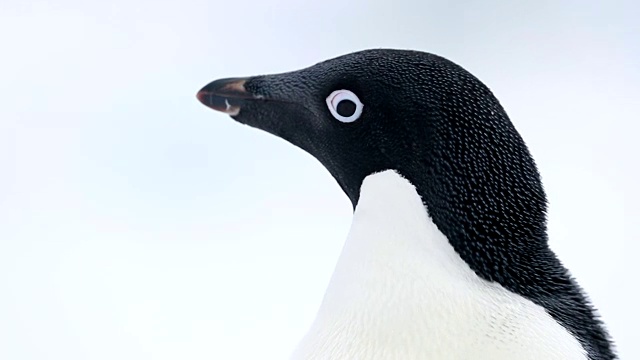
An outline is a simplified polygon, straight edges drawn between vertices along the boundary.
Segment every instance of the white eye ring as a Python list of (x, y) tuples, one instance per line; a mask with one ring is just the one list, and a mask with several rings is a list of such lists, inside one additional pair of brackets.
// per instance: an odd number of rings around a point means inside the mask
[[(336, 90), (329, 95), (326, 99), (327, 105), (332, 115), (338, 120), (345, 123), (349, 123), (354, 121), (358, 119), (362, 114), (363, 106), (358, 97), (352, 92), (348, 90)], [(342, 101), (347, 101), (355, 104), (355, 108), (352, 114), (345, 114), (348, 116), (344, 116), (338, 113), (338, 106)]]

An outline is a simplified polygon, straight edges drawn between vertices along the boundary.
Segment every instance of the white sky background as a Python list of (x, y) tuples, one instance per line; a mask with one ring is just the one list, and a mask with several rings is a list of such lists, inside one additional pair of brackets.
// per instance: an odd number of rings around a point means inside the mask
[(372, 47), (410, 48), (441, 54), (471, 71), (494, 91), (528, 144), (540, 168), (550, 202), (550, 242), (601, 311), (623, 359), (639, 359), (638, 269), (640, 200), (639, 142), (640, 122), (640, 7), (633, 2), (533, 1), (528, 5), (503, 1), (323, 1), (319, 2), (186, 0), (171, 4), (159, 1), (56, 1), (56, 5), (32, 1), (0, 0), (0, 359), (282, 359), (288, 356), (313, 319), (350, 224), (351, 205), (326, 170), (311, 156), (275, 137), (239, 124), (198, 104), (194, 93), (216, 78), (295, 70), (344, 53)]

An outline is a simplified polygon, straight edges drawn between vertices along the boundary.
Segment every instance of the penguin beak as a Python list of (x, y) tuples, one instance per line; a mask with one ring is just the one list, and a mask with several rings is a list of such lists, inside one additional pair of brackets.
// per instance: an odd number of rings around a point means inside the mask
[[(307, 137), (314, 132), (313, 125), (319, 122), (312, 120), (314, 116), (304, 105), (305, 89), (300, 83), (294, 73), (285, 73), (283, 74), (236, 78), (229, 78), (216, 80), (203, 87), (197, 94), (198, 100), (206, 106), (212, 109), (231, 116), (237, 122), (266, 131), (298, 145), (297, 137)], [(308, 121), (294, 121), (305, 119)]]
[(318, 134), (320, 121), (316, 120), (319, 115), (313, 112), (308, 105), (311, 91), (308, 87), (309, 82), (302, 80), (296, 72), (278, 74), (215, 80), (202, 88), (197, 94), (198, 100), (211, 109), (230, 115), (237, 122), (268, 132), (304, 149), (309, 149), (314, 146), (314, 136)]
[(201, 103), (210, 108), (232, 116), (238, 115), (243, 104), (248, 101), (260, 99), (261, 97), (253, 95), (247, 92), (244, 86), (248, 78), (229, 78), (214, 81), (205, 86), (198, 92), (196, 96)]

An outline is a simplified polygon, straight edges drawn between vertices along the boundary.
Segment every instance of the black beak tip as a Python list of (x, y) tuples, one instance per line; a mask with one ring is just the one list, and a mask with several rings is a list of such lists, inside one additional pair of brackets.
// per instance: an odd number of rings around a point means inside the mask
[(237, 115), (240, 111), (242, 104), (245, 100), (255, 98), (245, 90), (244, 85), (247, 79), (243, 78), (230, 78), (217, 80), (210, 83), (201, 89), (196, 95), (197, 99), (206, 106), (214, 110), (233, 116)]

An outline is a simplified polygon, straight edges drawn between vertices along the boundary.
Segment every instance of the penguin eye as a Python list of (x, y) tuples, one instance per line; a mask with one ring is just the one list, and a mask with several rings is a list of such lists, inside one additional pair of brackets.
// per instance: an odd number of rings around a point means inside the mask
[(348, 90), (336, 90), (329, 95), (326, 100), (327, 105), (332, 115), (339, 121), (347, 123), (357, 120), (360, 116), (363, 109), (363, 105), (355, 94)]

